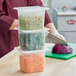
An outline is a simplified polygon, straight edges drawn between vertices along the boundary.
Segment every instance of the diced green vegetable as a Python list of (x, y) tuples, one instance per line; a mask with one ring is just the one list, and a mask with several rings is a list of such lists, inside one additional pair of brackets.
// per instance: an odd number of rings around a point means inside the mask
[(43, 32), (31, 33), (26, 33), (20, 32), (19, 35), (20, 46), (21, 48), (22, 49), (26, 51), (27, 49), (27, 51), (36, 50), (43, 50), (44, 46), (44, 33)]
[(19, 25), (21, 30), (37, 30), (45, 28), (44, 27), (44, 17), (42, 16), (25, 16), (21, 15), (20, 17), (19, 15)]

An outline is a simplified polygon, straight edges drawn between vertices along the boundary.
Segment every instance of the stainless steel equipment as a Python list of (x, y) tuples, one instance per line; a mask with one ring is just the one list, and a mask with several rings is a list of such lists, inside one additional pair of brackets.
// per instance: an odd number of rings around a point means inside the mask
[(60, 33), (63, 34), (63, 35), (69, 43), (70, 42), (76, 43), (76, 10), (68, 9), (67, 9), (63, 11), (62, 9), (55, 9), (54, 7), (53, 12), (53, 21), (55, 26)]

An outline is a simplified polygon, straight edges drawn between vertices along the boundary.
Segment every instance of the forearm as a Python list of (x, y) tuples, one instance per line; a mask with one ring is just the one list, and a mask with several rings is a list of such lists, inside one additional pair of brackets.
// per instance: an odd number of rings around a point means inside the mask
[(58, 33), (53, 23), (47, 23), (49, 24), (45, 25), (45, 27), (51, 29), (48, 31), (54, 34), (58, 34)]
[(50, 29), (50, 31), (55, 30), (56, 30), (53, 23), (47, 23), (49, 24), (45, 25), (45, 27)]
[(19, 26), (19, 22), (16, 18), (13, 23), (9, 29), (10, 30), (14, 30), (14, 28)]

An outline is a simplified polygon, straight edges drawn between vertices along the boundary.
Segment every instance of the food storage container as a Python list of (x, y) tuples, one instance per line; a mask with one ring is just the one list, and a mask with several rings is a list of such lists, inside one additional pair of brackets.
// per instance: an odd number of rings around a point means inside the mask
[(39, 50), (39, 51), (44, 49), (45, 38), (45, 34), (44, 30), (38, 30), (32, 31), (34, 30), (28, 31), (19, 30), (19, 40), (20, 48), (24, 51), (35, 51)]
[(29, 74), (29, 73), (42, 72), (44, 70), (45, 56), (45, 51), (42, 51), (38, 52), (40, 51), (29, 52), (21, 51), (20, 54), (19, 58), (20, 64), (20, 70), (24, 72)]
[(47, 8), (36, 6), (33, 6), (29, 7), (18, 7), (13, 9), (17, 9), (18, 11), (19, 27), (22, 31), (23, 30), (39, 30), (44, 28), (44, 23), (45, 15), (45, 11)]

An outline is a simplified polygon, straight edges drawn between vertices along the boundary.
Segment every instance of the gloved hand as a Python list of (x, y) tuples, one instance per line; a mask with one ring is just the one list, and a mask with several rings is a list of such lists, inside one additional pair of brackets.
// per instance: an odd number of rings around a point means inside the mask
[(65, 40), (64, 36), (60, 34), (56, 35), (61, 39)]
[(55, 27), (53, 23), (48, 23), (46, 26), (46, 28), (49, 30), (47, 31), (45, 36), (48, 36), (48, 32), (49, 32), (58, 37), (64, 40), (65, 40), (64, 36), (63, 36), (60, 34), (58, 32)]
[[(58, 37), (61, 39), (65, 40), (66, 41), (63, 35), (59, 34), (57, 30), (51, 30), (53, 31), (49, 31), (49, 32)], [(57, 42), (52, 42), (55, 43)]]
[(57, 30), (51, 30), (53, 31), (49, 31), (49, 32), (58, 37), (61, 39), (65, 40), (64, 36), (60, 34), (59, 34)]

